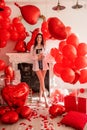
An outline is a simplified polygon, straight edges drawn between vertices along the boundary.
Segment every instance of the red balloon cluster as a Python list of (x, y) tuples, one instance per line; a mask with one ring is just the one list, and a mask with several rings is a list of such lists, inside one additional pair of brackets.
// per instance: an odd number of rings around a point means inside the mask
[(3, 98), (6, 102), (8, 106), (1, 106), (0, 109), (0, 119), (2, 123), (11, 124), (12, 124), (18, 121), (20, 116), (22, 118), (27, 118), (31, 112), (31, 111), (30, 107), (26, 106), (25, 103), (26, 100), (28, 96), (29, 92), (29, 87), (25, 82), (21, 82), (23, 83), (19, 83), (18, 85), (11, 85), (5, 86), (2, 90), (1, 94)]
[(1, 1), (0, 4), (0, 48), (2, 48), (6, 46), (7, 45), (7, 41), (9, 40), (16, 41), (23, 41), (28, 35), (28, 33), (27, 33), (25, 28), (21, 21), (21, 19), (22, 18), (18, 17), (13, 18), (12, 22), (10, 18), (9, 18), (11, 14), (11, 8), (7, 6), (6, 6), (4, 1)]
[(54, 58), (56, 62), (54, 65), (53, 70), (53, 71), (55, 75), (60, 77), (63, 81), (68, 83), (75, 84), (78, 80), (81, 83), (86, 83), (87, 81), (87, 55), (86, 57), (87, 53), (87, 44), (85, 43), (79, 43), (79, 39), (78, 38), (75, 34), (70, 32), (70, 33), (68, 32), (69, 35), (68, 36), (63, 42), (63, 40), (59, 42), (59, 44), (58, 48), (52, 48), (50, 52), (50, 53)]
[(8, 30), (10, 26), (10, 22), (11, 22), (9, 18), (9, 17), (11, 14), (11, 9), (7, 6), (6, 6), (4, 1), (0, 2), (0, 48), (2, 48), (6, 46), (7, 42), (10, 38), (10, 34), (9, 30)]
[[(1, 106), (0, 109), (0, 121), (3, 123), (7, 124), (11, 124), (15, 123), (21, 118), (26, 118), (30, 115), (31, 111), (31, 108), (27, 106), (23, 106), (18, 108), (12, 108), (8, 106)], [(20, 110), (20, 111), (19, 112), (19, 110)]]

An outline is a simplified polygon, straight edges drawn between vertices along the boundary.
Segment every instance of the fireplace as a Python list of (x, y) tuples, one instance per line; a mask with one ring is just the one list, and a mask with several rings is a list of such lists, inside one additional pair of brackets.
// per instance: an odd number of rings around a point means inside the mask
[[(25, 82), (29, 85), (33, 92), (39, 92), (39, 81), (37, 77), (37, 76), (33, 70), (32, 72), (32, 64), (30, 63), (19, 63), (18, 66), (19, 71), (20, 69), (21, 78), (21, 82)], [(48, 70), (45, 78), (45, 85), (47, 90), (49, 91), (49, 72)]]
[[(5, 54), (9, 57), (9, 61), (12, 66), (13, 69), (15, 73), (15, 81), (14, 79), (13, 84), (17, 84), (26, 80), (27, 83), (32, 87), (33, 91), (37, 91), (35, 92), (39, 91), (39, 82), (37, 77), (35, 73), (35, 72), (32, 71), (32, 61), (29, 53), (7, 53)], [(53, 87), (52, 81), (53, 73), (53, 61), (52, 57), (49, 57), (49, 55), (47, 56), (48, 60), (47, 59), (49, 66), (49, 71), (47, 71), (46, 77), (45, 79), (46, 87), (49, 91), (50, 94), (50, 90), (52, 86)]]

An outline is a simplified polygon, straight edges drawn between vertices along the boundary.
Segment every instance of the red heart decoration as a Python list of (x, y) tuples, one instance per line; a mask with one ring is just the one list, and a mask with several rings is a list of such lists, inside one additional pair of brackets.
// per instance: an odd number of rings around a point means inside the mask
[(23, 83), (19, 83), (18, 85), (9, 85), (7, 86), (2, 89), (2, 93), (1, 93), (3, 98), (9, 106), (14, 107), (19, 107), (24, 105), (27, 97), (29, 93), (29, 87), (25, 82), (21, 82)]
[(40, 9), (37, 7), (33, 5), (27, 5), (20, 7), (16, 2), (15, 5), (20, 8), (21, 13), (26, 22), (27, 22), (32, 25), (36, 24), (38, 20), (38, 19), (40, 16)]

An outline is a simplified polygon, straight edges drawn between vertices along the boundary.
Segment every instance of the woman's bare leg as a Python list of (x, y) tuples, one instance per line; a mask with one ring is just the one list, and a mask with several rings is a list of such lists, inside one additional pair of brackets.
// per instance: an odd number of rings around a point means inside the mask
[(38, 77), (40, 84), (40, 98), (41, 98), (43, 93), (46, 105), (47, 107), (47, 100), (45, 90), (45, 85), (44, 81), (46, 73), (46, 71), (44, 71), (38, 70), (40, 71), (36, 71), (36, 73)]

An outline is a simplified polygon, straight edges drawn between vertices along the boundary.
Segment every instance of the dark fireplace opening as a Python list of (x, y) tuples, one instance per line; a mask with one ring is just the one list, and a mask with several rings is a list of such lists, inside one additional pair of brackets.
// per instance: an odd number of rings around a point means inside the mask
[[(32, 87), (32, 91), (35, 92), (39, 92), (39, 82), (38, 78), (36, 74), (32, 69), (32, 64), (30, 63), (19, 63), (18, 66), (19, 71), (20, 69), (21, 78), (21, 82), (26, 82), (30, 87), (31, 89)], [(49, 91), (49, 69), (46, 74), (45, 81), (45, 85), (47, 90)]]

